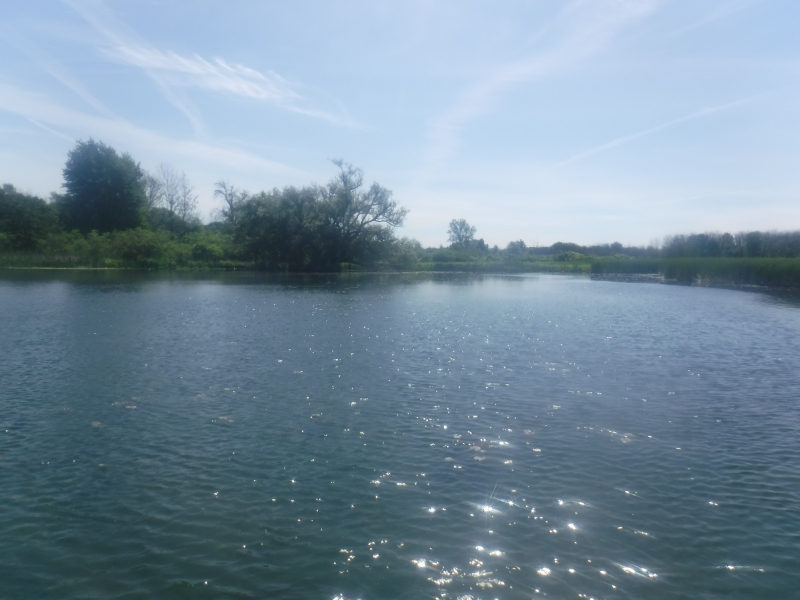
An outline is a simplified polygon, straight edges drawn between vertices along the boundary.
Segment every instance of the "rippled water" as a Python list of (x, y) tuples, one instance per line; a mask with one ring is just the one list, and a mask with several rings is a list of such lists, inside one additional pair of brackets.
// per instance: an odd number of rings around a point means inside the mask
[(788, 598), (800, 595), (800, 310), (794, 305), (761, 294), (659, 285), (601, 282), (559, 276), (269, 279), (259, 276), (189, 278), (77, 274), (19, 278), (0, 280), (0, 598), (586, 598)]

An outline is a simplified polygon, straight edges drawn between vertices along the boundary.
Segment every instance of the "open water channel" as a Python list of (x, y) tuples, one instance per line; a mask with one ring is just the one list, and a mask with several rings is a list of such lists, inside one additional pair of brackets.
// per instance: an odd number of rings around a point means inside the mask
[(0, 598), (287, 598), (365, 600), (401, 598), (480, 599), (798, 598), (800, 592), (800, 308), (790, 300), (741, 291), (605, 282), (562, 276), (424, 276), (269, 278), (261, 275), (175, 276), (77, 273), (6, 276), (0, 281)]

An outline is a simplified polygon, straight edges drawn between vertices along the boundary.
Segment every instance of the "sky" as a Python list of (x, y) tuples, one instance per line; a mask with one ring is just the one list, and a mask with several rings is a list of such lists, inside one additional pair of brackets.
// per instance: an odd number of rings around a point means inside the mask
[(447, 243), (448, 222), (464, 217), (488, 244), (503, 246), (514, 239), (541, 246), (560, 241), (647, 245), (679, 233), (800, 229), (800, 1), (793, 0), (545, 0), (263, 1), (249, 0), (29, 0), (0, 3), (0, 181), (43, 197), (62, 190), (62, 168), (76, 141), (94, 138), (132, 156), (148, 172), (164, 163), (184, 172), (197, 191), (201, 215), (208, 222), (219, 205), (212, 192), (220, 179), (250, 191), (327, 182), (337, 170), (330, 160), (340, 158), (364, 170), (366, 183), (375, 181), (392, 191), (398, 204), (411, 210), (399, 235), (416, 238), (428, 247)]

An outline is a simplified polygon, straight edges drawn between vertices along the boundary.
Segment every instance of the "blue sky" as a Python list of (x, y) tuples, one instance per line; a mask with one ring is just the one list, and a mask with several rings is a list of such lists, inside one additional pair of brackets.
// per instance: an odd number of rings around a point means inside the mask
[(366, 179), (385, 185), (410, 212), (401, 233), (431, 245), (446, 243), (447, 223), (465, 217), (488, 243), (503, 246), (512, 239), (543, 246), (559, 241), (647, 244), (672, 233), (800, 228), (800, 3), (795, 0), (621, 0), (473, 2), (468, 0), (342, 1), (27, 0), (0, 4), (0, 180), (45, 197), (61, 188), (63, 163), (76, 140), (92, 137), (131, 154), (148, 171), (165, 162), (185, 172), (198, 191), (204, 217), (214, 208), (213, 185), (222, 178), (251, 191), (326, 181), (335, 173), (329, 159), (342, 158), (364, 169)]

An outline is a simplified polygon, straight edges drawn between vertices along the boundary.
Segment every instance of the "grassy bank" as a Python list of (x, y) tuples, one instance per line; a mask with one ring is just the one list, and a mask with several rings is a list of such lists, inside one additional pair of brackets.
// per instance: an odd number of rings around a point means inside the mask
[[(558, 273), (591, 274), (599, 276), (652, 276), (683, 284), (718, 286), (763, 286), (777, 288), (800, 288), (800, 258), (592, 258), (582, 256), (580, 260), (558, 260), (549, 256), (511, 256), (501, 253), (474, 255), (428, 251), (401, 265), (388, 262), (370, 265), (368, 271), (382, 271), (489, 273)], [(227, 236), (204, 232), (175, 238), (162, 231), (155, 232), (140, 229), (99, 235), (60, 234), (52, 236), (35, 251), (0, 251), (0, 268), (31, 269), (53, 268), (85, 269), (228, 270), (258, 270), (256, 263), (240, 260)], [(362, 267), (342, 264), (342, 271), (361, 271)]]
[(143, 229), (133, 229), (124, 231), (99, 234), (93, 232), (85, 236), (75, 232), (53, 234), (40, 241), (36, 250), (5, 250), (0, 253), (0, 267), (11, 268), (127, 268), (150, 269), (217, 269), (252, 268), (252, 264), (236, 259), (229, 240), (224, 236), (208, 232), (191, 233), (178, 238), (164, 231), (154, 231)]
[(748, 285), (787, 288), (800, 288), (800, 258), (674, 258), (670, 259), (599, 259), (591, 262), (591, 273), (597, 275), (658, 275), (668, 280), (686, 284), (722, 286), (735, 286)]
[(257, 270), (253, 263), (235, 260), (220, 260), (214, 261), (184, 260), (168, 257), (143, 261), (114, 258), (88, 258), (75, 255), (49, 255), (23, 252), (9, 253), (0, 253), (0, 269), (74, 269), (97, 270), (102, 269), (167, 270)]
[[(163, 231), (137, 229), (98, 235), (93, 233), (85, 236), (75, 233), (66, 233), (49, 236), (35, 251), (5, 250), (0, 252), (0, 268), (62, 268), (188, 270), (212, 269), (217, 270), (260, 270), (255, 262), (242, 260), (228, 236), (206, 232), (191, 234), (176, 238)], [(360, 265), (344, 263), (340, 264), (342, 272), (363, 270), (376, 271), (507, 273), (546, 272), (589, 273), (591, 262), (587, 260), (555, 260), (549, 257), (510, 256), (499, 253), (477, 253), (425, 251), (398, 261), (396, 256), (368, 265)]]
[(421, 261), (410, 265), (409, 270), (417, 272), (465, 272), (488, 273), (530, 273), (534, 272), (589, 273), (591, 264), (589, 261), (571, 261), (537, 260), (502, 259), (496, 260), (448, 261), (447, 262)]

